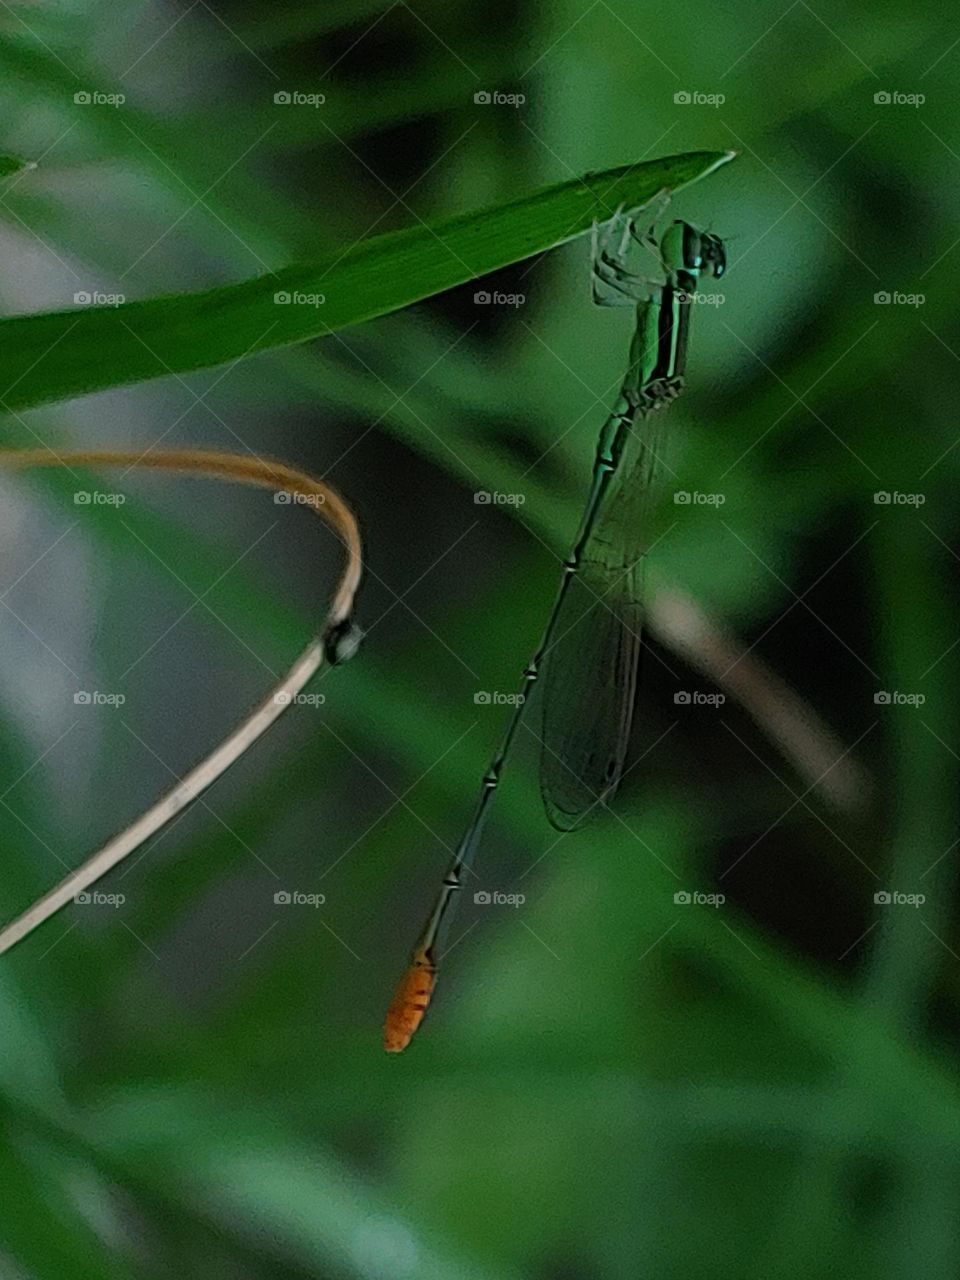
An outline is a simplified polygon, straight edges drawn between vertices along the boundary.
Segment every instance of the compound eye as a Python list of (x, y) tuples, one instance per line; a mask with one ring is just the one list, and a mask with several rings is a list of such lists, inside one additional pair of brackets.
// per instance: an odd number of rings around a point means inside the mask
[(706, 261), (710, 264), (714, 277), (719, 279), (725, 272), (727, 264), (726, 253), (724, 242), (717, 236), (712, 235), (705, 237), (704, 254)]

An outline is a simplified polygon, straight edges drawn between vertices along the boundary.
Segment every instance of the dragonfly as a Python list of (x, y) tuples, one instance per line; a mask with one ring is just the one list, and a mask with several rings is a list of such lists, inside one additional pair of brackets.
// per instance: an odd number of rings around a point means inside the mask
[[(720, 278), (726, 270), (726, 250), (719, 236), (676, 219), (657, 238), (654, 225), (641, 232), (637, 217), (651, 206), (626, 214), (619, 210), (604, 227), (593, 226), (593, 301), (636, 308), (627, 370), (617, 400), (598, 437), (590, 487), (577, 535), (565, 560), (556, 596), (537, 649), (523, 672), (519, 694), (499, 747), (486, 769), (472, 816), (452, 858), (388, 1012), (384, 1028), (384, 1048), (393, 1053), (406, 1048), (423, 1019), (435, 989), (438, 965), (467, 875), (471, 874), (494, 796), (535, 683), (544, 678), (540, 787), (547, 816), (554, 828), (570, 832), (611, 801), (623, 774), (636, 697), (643, 621), (643, 573), (651, 538), (651, 498), (658, 469), (661, 413), (683, 389), (692, 309), (702, 277)], [(655, 254), (661, 272), (655, 280), (630, 268), (638, 246)], [(651, 204), (669, 199), (663, 192)]]

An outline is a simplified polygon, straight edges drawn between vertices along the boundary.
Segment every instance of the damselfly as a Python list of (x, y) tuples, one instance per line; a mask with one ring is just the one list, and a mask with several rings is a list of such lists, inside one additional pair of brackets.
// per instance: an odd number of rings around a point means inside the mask
[[(557, 596), (537, 650), (523, 673), (520, 694), (498, 751), (486, 771), (472, 817), (444, 877), (435, 902), (389, 1010), (384, 1029), (385, 1048), (394, 1053), (406, 1047), (421, 1022), (434, 990), (438, 962), (464, 880), (474, 861), (491, 802), (535, 682), (545, 673), (540, 786), (549, 821), (559, 830), (572, 830), (613, 796), (622, 776), (633, 715), (643, 619), (642, 586), (644, 559), (650, 544), (650, 494), (658, 464), (659, 412), (681, 392), (687, 355), (691, 309), (701, 275), (722, 276), (727, 262), (722, 240), (683, 221), (673, 221), (657, 242), (652, 230), (641, 234), (634, 216), (616, 216), (594, 239), (593, 281), (595, 302), (636, 306), (636, 319), (628, 368), (616, 405), (599, 434), (591, 485), (578, 534), (564, 565)], [(629, 253), (636, 243), (658, 252), (663, 279), (654, 281), (628, 270)]]

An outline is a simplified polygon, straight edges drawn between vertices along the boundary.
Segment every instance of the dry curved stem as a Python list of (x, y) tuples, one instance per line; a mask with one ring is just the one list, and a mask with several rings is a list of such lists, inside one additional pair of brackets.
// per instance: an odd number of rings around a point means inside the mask
[(19, 916), (0, 930), (0, 954), (4, 953), (144, 843), (215, 782), (283, 713), (322, 665), (344, 659), (352, 653), (360, 636), (351, 622), (354, 600), (362, 575), (362, 549), (358, 525), (351, 509), (337, 492), (323, 482), (285, 464), (252, 456), (213, 451), (185, 449), (139, 453), (114, 450), (65, 451), (55, 454), (42, 448), (0, 452), (0, 468), (17, 469), (38, 466), (87, 465), (172, 470), (198, 477), (225, 480), (297, 495), (338, 535), (345, 548), (345, 562), (322, 632), (314, 638), (271, 692), (236, 729), (156, 803)]

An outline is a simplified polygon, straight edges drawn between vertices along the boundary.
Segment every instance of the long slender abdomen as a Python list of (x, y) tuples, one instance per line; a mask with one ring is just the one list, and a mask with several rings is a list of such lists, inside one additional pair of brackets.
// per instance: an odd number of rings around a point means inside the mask
[(424, 950), (418, 949), (399, 984), (387, 1014), (384, 1026), (384, 1047), (387, 1052), (399, 1052), (406, 1048), (420, 1024), (429, 1005), (436, 981), (436, 968)]

